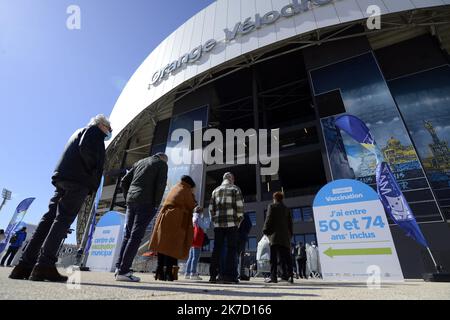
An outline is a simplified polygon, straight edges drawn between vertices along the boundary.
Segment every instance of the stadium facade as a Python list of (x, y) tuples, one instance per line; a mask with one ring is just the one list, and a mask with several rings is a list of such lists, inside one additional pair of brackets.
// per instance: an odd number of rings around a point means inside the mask
[[(368, 124), (387, 161), (391, 166), (408, 201), (439, 262), (450, 270), (450, 150), (450, 0), (219, 0), (194, 16), (167, 37), (147, 58), (132, 76), (120, 96), (111, 114), (114, 136), (107, 149), (106, 175), (99, 215), (111, 209), (124, 211), (124, 200), (120, 190), (119, 179), (135, 161), (154, 153), (174, 149), (176, 142), (170, 140), (172, 132), (181, 127), (195, 133), (212, 127), (223, 132), (227, 129), (279, 129), (280, 161), (278, 173), (270, 176), (260, 175), (261, 163), (169, 165), (169, 188), (183, 174), (190, 174), (199, 184), (197, 199), (207, 207), (212, 190), (220, 183), (223, 172), (232, 171), (245, 197), (245, 211), (249, 213), (254, 223), (248, 245), (249, 251), (254, 251), (261, 236), (267, 206), (274, 191), (283, 190), (294, 219), (295, 242), (310, 242), (316, 239), (311, 206), (316, 192), (329, 181), (342, 178), (354, 178), (375, 187), (375, 158), (334, 127), (333, 118), (345, 112), (359, 116)], [(405, 278), (420, 277), (421, 273), (432, 270), (432, 264), (425, 250), (406, 236), (394, 225), (390, 225)], [(91, 202), (87, 201), (78, 221), (78, 241), (82, 242), (82, 235), (89, 217)], [(248, 160), (248, 145), (235, 158)], [(207, 259), (210, 248), (206, 248), (202, 255)], [(200, 129), (193, 126), (194, 121), (201, 121)], [(188, 151), (194, 154), (196, 150), (193, 145)], [(223, 148), (234, 148), (234, 143)]]

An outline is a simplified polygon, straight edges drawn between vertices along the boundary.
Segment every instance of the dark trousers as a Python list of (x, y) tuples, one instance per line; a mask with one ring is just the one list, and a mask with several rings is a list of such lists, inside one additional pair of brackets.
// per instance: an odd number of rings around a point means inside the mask
[(158, 259), (158, 263), (157, 267), (160, 268), (167, 267), (165, 268), (170, 268), (178, 264), (178, 263), (177, 259), (160, 253), (157, 254)]
[[(7, 266), (10, 266), (15, 256), (19, 249), (19, 247), (13, 247), (9, 246), (8, 249), (4, 255), (0, 263), (0, 265), (4, 266), (6, 259), (8, 259), (7, 262)], [(9, 255), (9, 260), (8, 258)]]
[(65, 181), (56, 183), (56, 190), (49, 204), (49, 210), (44, 215), (38, 225), (36, 230), (26, 248), (19, 263), (26, 267), (33, 267), (36, 263), (41, 266), (54, 266), (57, 261), (57, 256), (58, 250), (62, 241), (66, 236), (68, 230), (77, 216), (79, 211), (89, 192), (88, 188), (75, 183)]
[(307, 259), (305, 258), (299, 258), (297, 260), (299, 267), (299, 276), (302, 278), (307, 278), (306, 273), (306, 265)]
[(129, 272), (133, 261), (137, 253), (143, 237), (148, 226), (155, 214), (155, 210), (152, 206), (133, 203), (127, 204), (127, 220), (125, 233), (116, 267), (119, 269), (119, 273), (123, 275)]
[(247, 239), (243, 238), (240, 238), (238, 241), (238, 261), (240, 265), (239, 276), (246, 276), (245, 272), (245, 268), (250, 266), (247, 265), (247, 260), (245, 256), (246, 251), (245, 250), (247, 242)]
[(282, 278), (286, 279), (293, 276), (293, 269), (291, 256), (289, 248), (283, 246), (277, 245), (270, 245), (270, 253), (271, 275), (271, 279), (277, 279), (278, 257), (280, 260), (282, 272)]
[[(214, 231), (215, 236), (214, 239), (214, 247), (211, 259), (210, 272), (210, 276), (215, 279), (219, 274), (225, 280), (231, 280), (229, 281), (237, 280), (237, 259), (238, 231), (237, 227), (229, 227), (227, 228), (215, 228)], [(225, 249), (224, 246), (226, 240), (226, 253), (225, 266), (223, 267), (220, 266), (220, 262), (223, 250)]]

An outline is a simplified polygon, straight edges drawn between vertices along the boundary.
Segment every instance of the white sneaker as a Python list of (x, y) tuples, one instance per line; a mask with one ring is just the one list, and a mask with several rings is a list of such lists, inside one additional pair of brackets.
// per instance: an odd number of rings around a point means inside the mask
[(190, 279), (193, 280), (202, 280), (202, 278), (198, 275), (193, 275), (195, 276), (191, 276)]
[(114, 273), (114, 277), (118, 277), (117, 276), (119, 273), (119, 268), (116, 268)]
[(185, 275), (184, 279), (187, 280), (191, 279), (190, 275)]
[(123, 275), (117, 274), (116, 279), (116, 281), (131, 282), (140, 282), (140, 278), (133, 275), (132, 272), (130, 272), (128, 273)]

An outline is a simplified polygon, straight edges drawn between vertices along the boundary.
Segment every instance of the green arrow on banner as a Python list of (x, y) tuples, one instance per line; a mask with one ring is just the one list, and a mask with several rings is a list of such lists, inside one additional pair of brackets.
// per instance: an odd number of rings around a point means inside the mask
[(392, 253), (392, 249), (390, 248), (369, 248), (347, 249), (334, 249), (330, 247), (325, 251), (323, 253), (326, 255), (332, 258), (335, 256), (344, 256), (365, 255), (391, 255)]

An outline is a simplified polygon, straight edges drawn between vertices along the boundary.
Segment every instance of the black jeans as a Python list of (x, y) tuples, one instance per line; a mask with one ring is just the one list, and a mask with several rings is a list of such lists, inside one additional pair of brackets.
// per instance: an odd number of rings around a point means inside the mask
[(282, 278), (286, 279), (293, 276), (293, 271), (292, 260), (289, 248), (279, 245), (270, 245), (270, 253), (271, 275), (271, 279), (277, 279), (278, 263), (278, 255), (281, 263), (282, 274)]
[[(4, 255), (0, 263), (3, 267), (6, 260), (7, 259), (8, 259), (7, 264), (7, 266), (10, 266), (15, 256), (19, 249), (19, 247), (13, 247), (9, 246), (8, 249)], [(8, 258), (9, 255), (9, 260)]]
[(74, 183), (66, 181), (56, 182), (56, 190), (49, 204), (49, 210), (44, 215), (38, 225), (36, 230), (26, 248), (19, 263), (21, 265), (29, 268), (33, 267), (36, 263), (41, 266), (54, 266), (57, 261), (57, 254), (62, 241), (66, 236), (68, 230), (77, 216), (79, 211), (89, 192), (87, 187)]
[(127, 206), (127, 216), (126, 229), (119, 256), (116, 266), (119, 270), (119, 274), (125, 274), (129, 272), (133, 261), (137, 253), (143, 237), (148, 226), (155, 214), (155, 210), (152, 206), (147, 204), (129, 203)]
[(178, 264), (178, 260), (175, 258), (165, 255), (161, 253), (158, 253), (157, 256), (157, 266), (158, 270), (160, 268), (166, 267), (170, 268)]
[[(233, 281), (238, 279), (237, 270), (237, 256), (238, 234), (238, 227), (229, 227), (227, 228), (215, 228), (214, 231), (215, 236), (214, 239), (214, 247), (211, 259), (210, 272), (210, 277), (215, 278), (220, 274), (224, 280)], [(226, 252), (225, 267), (223, 268), (220, 267), (220, 260), (224, 246), (226, 240)]]

